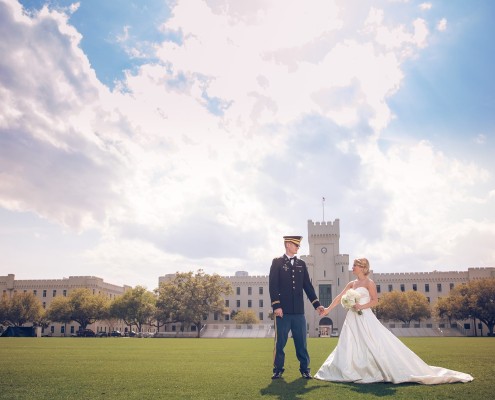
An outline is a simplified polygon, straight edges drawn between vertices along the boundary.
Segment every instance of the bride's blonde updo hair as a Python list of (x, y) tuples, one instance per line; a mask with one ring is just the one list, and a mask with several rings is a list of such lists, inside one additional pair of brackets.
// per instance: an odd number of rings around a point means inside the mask
[(357, 265), (362, 268), (362, 270), (363, 274), (367, 276), (370, 272), (370, 268), (369, 261), (365, 258), (354, 259), (354, 264)]

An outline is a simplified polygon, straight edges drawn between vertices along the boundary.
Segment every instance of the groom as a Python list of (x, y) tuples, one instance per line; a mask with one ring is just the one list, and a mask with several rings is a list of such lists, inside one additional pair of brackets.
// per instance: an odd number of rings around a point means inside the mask
[(305, 262), (296, 257), (302, 237), (298, 236), (284, 236), (285, 254), (281, 257), (273, 259), (269, 277), (269, 288), (275, 323), (275, 341), (273, 379), (283, 378), (285, 356), (284, 348), (288, 339), (289, 331), (292, 331), (296, 354), (300, 364), (300, 372), (303, 378), (312, 379), (309, 366), (310, 358), (307, 350), (306, 337), (306, 323), (304, 312), (303, 290), (305, 292), (309, 300), (320, 315), (324, 311), (324, 307), (320, 305), (309, 276)]

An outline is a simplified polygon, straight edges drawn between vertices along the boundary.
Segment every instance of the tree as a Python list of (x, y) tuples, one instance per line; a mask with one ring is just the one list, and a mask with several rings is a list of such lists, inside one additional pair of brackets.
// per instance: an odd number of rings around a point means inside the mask
[(250, 310), (244, 311), (245, 310), (241, 310), (239, 311), (238, 311), (234, 318), (235, 322), (239, 324), (255, 324), (259, 323), (259, 320), (255, 314), (254, 311)]
[(478, 319), (487, 325), (489, 331), (488, 335), (492, 337), (495, 324), (495, 278), (485, 278), (487, 279), (474, 280), (456, 287), (452, 289), (448, 297), (440, 299), (436, 304), (435, 310), (437, 315), (442, 318), (457, 319), (461, 320), (468, 319)]
[(10, 299), (5, 296), (3, 296), (0, 302), (0, 323), (5, 325), (22, 326), (25, 324), (30, 323), (34, 326), (43, 316), (44, 310), (40, 302), (33, 293), (29, 293), (15, 293)]
[(136, 287), (127, 291), (121, 296), (115, 299), (110, 306), (110, 314), (115, 317), (123, 320), (128, 326), (136, 325), (139, 332), (141, 332), (143, 324), (150, 324), (155, 315), (156, 307), (156, 298), (154, 294), (148, 291), (143, 286), (136, 286)]
[(230, 283), (216, 274), (211, 275), (205, 274), (202, 270), (198, 270), (195, 275), (193, 272), (181, 273), (177, 273), (173, 279), (166, 282), (162, 282), (157, 290), (158, 297), (157, 306), (161, 311), (163, 316), (167, 316), (168, 322), (179, 322), (186, 326), (191, 324), (196, 326), (198, 339), (200, 336), (203, 318), (210, 313), (224, 313), (224, 303), (223, 296), (232, 293), (232, 288)]
[(53, 321), (65, 323), (72, 321), (79, 323), (81, 329), (85, 329), (88, 325), (92, 324), (98, 320), (102, 320), (107, 318), (109, 314), (109, 308), (110, 302), (108, 298), (101, 294), (93, 294), (88, 288), (80, 288), (72, 290), (68, 297), (56, 297), (51, 303), (47, 311), (47, 317)]
[(414, 291), (408, 291), (404, 292), (392, 291), (393, 292), (386, 293), (380, 298), (376, 313), (380, 315), (380, 318), (401, 321), (408, 325), (413, 320), (419, 321), (422, 319), (431, 317), (431, 310), (427, 298), (421, 293)]

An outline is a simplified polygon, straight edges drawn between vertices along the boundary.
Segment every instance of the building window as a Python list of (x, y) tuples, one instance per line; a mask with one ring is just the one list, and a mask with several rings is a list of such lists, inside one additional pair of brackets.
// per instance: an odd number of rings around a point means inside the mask
[(239, 295), (241, 294), (241, 288), (240, 287), (236, 287), (236, 294)]
[(43, 302), (42, 305), (43, 309), (46, 309), (46, 302)]
[(57, 291), (55, 290), (53, 290), (52, 295), (52, 297), (56, 297), (56, 295)]
[(430, 297), (427, 297), (427, 300), (429, 304), (430, 302)]
[(344, 271), (343, 270), (343, 266), (341, 266), (341, 270), (342, 274)]
[(404, 284), (400, 284), (400, 288), (401, 292), (404, 292), (405, 290), (405, 285)]
[(214, 320), (217, 321), (218, 319), (218, 314), (216, 311), (214, 314)]
[(229, 299), (225, 300), (225, 307), (229, 307), (229, 300), (227, 300)]
[(329, 284), (321, 284), (323, 285), (319, 285), (319, 293), (318, 298), (321, 304), (325, 307), (326, 307), (331, 304), (332, 296), (331, 285)]
[(437, 285), (437, 290), (438, 292), (442, 292), (442, 285), (443, 284), (439, 283)]
[(450, 286), (450, 290), (453, 290), (454, 288), (454, 283), (450, 283), (449, 288)]
[(378, 285), (380, 284), (376, 285), (377, 291), (377, 293), (380, 293), (381, 291), (380, 285)]
[(44, 288), (42, 297), (45, 297), (43, 298), (47, 297), (47, 289), (46, 291)]
[(264, 317), (263, 314), (263, 312), (259, 312), (259, 320), (262, 321)]
[(65, 327), (63, 324), (61, 327), (61, 333), (64, 334), (65, 334)]
[(417, 291), (417, 284), (414, 284), (412, 285), (413, 291)]
[(33, 291), (34, 296), (37, 296), (37, 290), (36, 289), (34, 290)]
[(259, 302), (259, 307), (262, 308), (263, 308), (263, 299), (260, 299)]
[(394, 285), (390, 284), (388, 286), (388, 291), (391, 292), (393, 291), (393, 286)]
[(425, 292), (428, 293), (429, 291), (429, 285), (427, 282), (425, 285)]
[(252, 287), (248, 287), (248, 295), (252, 295)]
[(75, 333), (75, 328), (72, 324), (70, 327), (70, 333), (73, 334)]
[(259, 287), (259, 294), (262, 295), (263, 295), (263, 287)]
[(228, 314), (227, 313), (224, 317), (226, 321), (229, 321), (230, 319), (230, 315)]
[(237, 307), (238, 308), (242, 307), (241, 306), (241, 301), (239, 300), (236, 301)]
[(248, 308), (251, 308), (252, 306), (252, 300), (248, 300)]
[(67, 295), (67, 290), (63, 290), (63, 296), (66, 297)]

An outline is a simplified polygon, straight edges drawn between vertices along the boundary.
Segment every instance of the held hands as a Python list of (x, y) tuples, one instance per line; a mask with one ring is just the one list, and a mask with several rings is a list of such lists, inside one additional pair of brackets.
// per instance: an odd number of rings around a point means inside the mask
[(321, 306), (322, 309), (320, 313), (318, 314), (323, 317), (324, 316), (328, 315), (330, 311), (330, 307), (325, 308)]
[(324, 312), (325, 312), (325, 308), (324, 307), (320, 305), (316, 310), (318, 312), (319, 316), (325, 315)]

